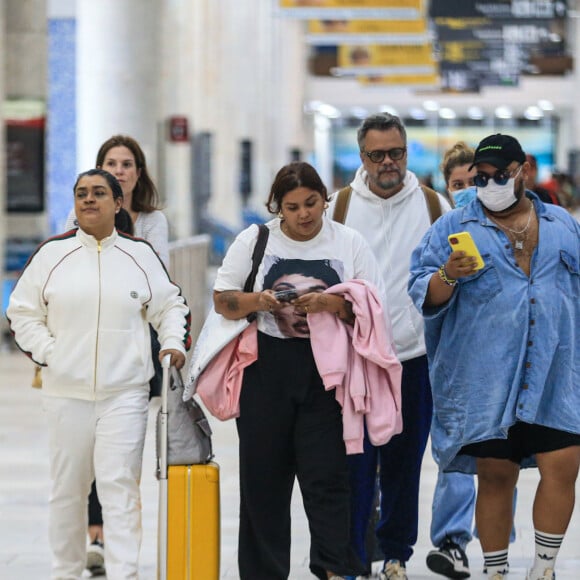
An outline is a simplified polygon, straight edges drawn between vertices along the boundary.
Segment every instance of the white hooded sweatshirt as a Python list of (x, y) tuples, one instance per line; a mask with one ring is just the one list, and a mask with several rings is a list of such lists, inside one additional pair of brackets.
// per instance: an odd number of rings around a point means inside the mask
[[(417, 178), (412, 172), (407, 170), (402, 190), (388, 199), (380, 198), (368, 188), (368, 175), (361, 165), (357, 171), (354, 179), (351, 184), (352, 192), (345, 219), (345, 224), (359, 231), (365, 238), (371, 247), (379, 263), (387, 294), (387, 304), (392, 326), (396, 350), (399, 360), (404, 361), (424, 355), (426, 351), (423, 334), (423, 317), (416, 309), (407, 292), (411, 254), (431, 224), (430, 216), (425, 197)], [(444, 197), (439, 195), (442, 214), (450, 211), (451, 207)], [(332, 215), (336, 197), (335, 195), (328, 213)]]

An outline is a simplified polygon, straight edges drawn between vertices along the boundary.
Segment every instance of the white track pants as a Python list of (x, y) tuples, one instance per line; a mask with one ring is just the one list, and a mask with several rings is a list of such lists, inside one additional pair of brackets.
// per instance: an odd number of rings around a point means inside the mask
[(67, 398), (44, 396), (43, 401), (48, 420), (50, 463), (52, 486), (49, 504), (49, 536), (53, 557), (52, 580), (79, 580), (86, 565), (87, 501), (92, 481), (96, 477), (97, 489), (103, 510), (106, 572), (109, 580), (133, 580), (138, 578), (138, 562), (141, 539), (141, 507), (139, 487), (148, 410), (148, 387), (124, 392), (102, 401), (89, 401)]

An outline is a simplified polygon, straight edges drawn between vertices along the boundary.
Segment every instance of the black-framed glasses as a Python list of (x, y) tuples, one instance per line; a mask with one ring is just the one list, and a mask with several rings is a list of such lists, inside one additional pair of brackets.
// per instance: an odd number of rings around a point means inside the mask
[(488, 184), (491, 178), (496, 184), (501, 186), (506, 185), (511, 178), (516, 178), (519, 174), (522, 168), (522, 164), (515, 170), (510, 171), (504, 170), (498, 170), (492, 177), (484, 173), (478, 173), (474, 176), (473, 180), (475, 187), (485, 188)]
[(378, 149), (369, 152), (365, 151), (362, 152), (374, 163), (382, 163), (387, 155), (391, 160), (396, 161), (401, 160), (405, 155), (407, 150), (406, 147), (397, 147), (387, 150), (382, 150)]

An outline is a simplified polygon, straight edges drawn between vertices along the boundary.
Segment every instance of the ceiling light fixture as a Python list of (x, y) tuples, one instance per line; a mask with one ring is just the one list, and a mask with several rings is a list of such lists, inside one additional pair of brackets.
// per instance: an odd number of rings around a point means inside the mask
[(548, 100), (543, 99), (538, 101), (538, 106), (544, 111), (552, 111), (554, 110), (554, 106), (552, 102)]
[(443, 108), (439, 109), (439, 114), (440, 118), (448, 120), (455, 119), (457, 116), (456, 112), (452, 109), (448, 107), (441, 107)]
[(383, 105), (378, 109), (383, 113), (388, 113), (392, 115), (398, 116), (398, 114), (397, 110), (393, 107), (389, 105)]
[(513, 115), (512, 110), (508, 107), (504, 105), (500, 106), (498, 106), (495, 110), (495, 116), (500, 119), (511, 119)]
[(482, 109), (480, 107), (476, 106), (470, 106), (467, 110), (467, 115), (470, 119), (475, 120), (480, 120), (484, 118), (484, 113)]
[(427, 100), (423, 102), (423, 108), (427, 111), (431, 112), (435, 112), (439, 110), (439, 105), (436, 101), (432, 100)]
[(529, 120), (538, 120), (542, 118), (543, 118), (544, 114), (542, 110), (537, 106), (531, 105), (533, 106), (528, 106), (524, 112), (524, 117)]

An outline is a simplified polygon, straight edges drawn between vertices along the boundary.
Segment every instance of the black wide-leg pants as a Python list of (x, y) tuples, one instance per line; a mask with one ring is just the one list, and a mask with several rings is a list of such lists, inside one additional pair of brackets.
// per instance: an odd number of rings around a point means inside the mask
[(240, 486), (239, 570), (241, 580), (287, 580), (290, 570), (290, 555), (291, 531), (290, 508), (294, 478), (298, 479), (311, 534), (310, 569), (317, 577), (326, 579), (326, 570), (342, 575), (357, 575), (364, 571), (349, 545), (350, 501), (347, 464), (342, 432), (341, 411), (333, 391), (325, 391), (314, 361), (309, 339), (279, 339), (258, 333), (259, 356), (257, 361), (245, 370), (240, 400), (240, 416), (237, 420), (239, 440)]

